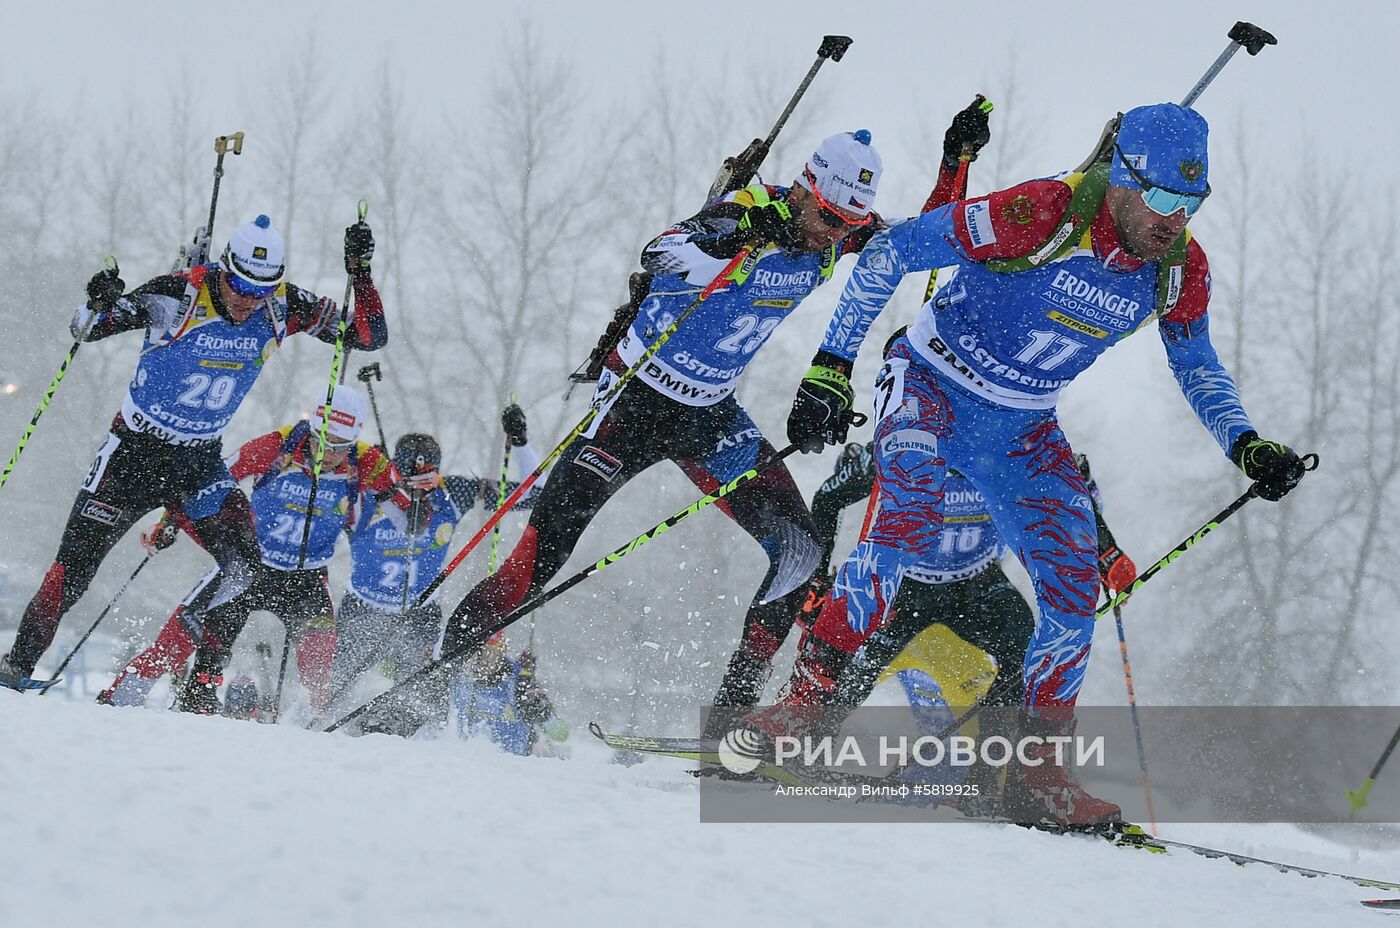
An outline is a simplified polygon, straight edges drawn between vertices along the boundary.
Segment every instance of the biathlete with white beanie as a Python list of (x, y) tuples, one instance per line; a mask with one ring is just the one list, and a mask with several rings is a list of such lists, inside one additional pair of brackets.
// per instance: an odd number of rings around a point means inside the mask
[[(33, 669), (51, 643), (62, 617), (83, 595), (108, 552), (139, 518), (161, 506), (179, 511), (198, 542), (214, 556), (220, 568), (211, 593), (211, 603), (224, 602), (247, 588), (261, 559), (247, 498), (239, 491), (222, 458), (221, 437), (269, 359), (287, 336), (305, 332), (328, 344), (336, 341), (340, 310), (334, 302), (285, 281), (285, 241), (264, 215), (235, 229), (219, 261), (153, 279), (128, 293), (115, 269), (97, 273), (87, 285), (88, 301), (76, 311), (70, 327), (75, 337), (93, 341), (144, 328), (144, 342), (130, 387), (72, 507), (55, 560), (23, 615), (13, 647), (0, 661), (0, 687), (34, 688)], [(358, 351), (376, 351), (388, 342), (387, 324), (368, 266), (375, 246), (370, 228), (362, 222), (345, 230), (345, 264), (353, 279), (355, 299), (345, 343)]]
[[(326, 571), (339, 537), (364, 517), (361, 500), (381, 493), (404, 523), (411, 497), (398, 487), (398, 476), (390, 460), (376, 447), (358, 439), (370, 411), (363, 392), (344, 384), (335, 389), (329, 417), (322, 403), (309, 418), (246, 442), (229, 465), (233, 480), (253, 479), (250, 501), (261, 555), (249, 586), (237, 596), (215, 607), (207, 604), (221, 568), (215, 568), (170, 619), (154, 646), (132, 660), (99, 700), (123, 706), (143, 701), (156, 679), (182, 665), (199, 645), (198, 660), (179, 701), (182, 709), (215, 713), (221, 669), (252, 611), (269, 611), (288, 625), (297, 641), (298, 666), (314, 707), (323, 708), (328, 697), (336, 633)], [(315, 454), (324, 417), (327, 438), (314, 503), (309, 505)], [(304, 531), (307, 539), (304, 560), (301, 551)], [(159, 547), (166, 540), (157, 538), (148, 542)], [(176, 515), (181, 528), (189, 523)]]
[[(568, 559), (581, 533), (614, 492), (638, 474), (662, 460), (671, 460), (705, 493), (732, 480), (774, 452), (733, 392), (743, 371), (772, 333), (816, 287), (830, 280), (839, 257), (859, 250), (880, 223), (872, 208), (883, 165), (866, 130), (827, 137), (805, 163), (791, 187), (754, 184), (709, 202), (699, 213), (670, 227), (642, 249), (641, 264), (649, 279), (635, 319), (606, 357), (598, 391), (605, 391), (746, 247), (754, 250), (729, 276), (728, 283), (704, 301), (580, 438), (565, 453), (533, 510), (528, 527), (502, 568), (470, 591), (462, 617), (447, 627), (442, 652), (450, 654), (467, 635), (505, 615), (540, 590)], [(821, 550), (801, 491), (780, 463), (726, 496), (720, 507), (761, 545), (771, 565), (747, 612), (743, 636), (715, 699), (719, 705), (752, 705), (768, 675), (771, 659), (787, 634)]]

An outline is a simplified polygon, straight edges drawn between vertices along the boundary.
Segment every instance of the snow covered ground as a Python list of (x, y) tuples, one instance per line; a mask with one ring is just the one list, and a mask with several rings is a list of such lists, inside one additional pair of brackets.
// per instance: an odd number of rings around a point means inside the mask
[[(6, 840), (0, 843), (0, 893), (7, 916), (75, 926), (100, 925), (849, 925), (889, 922), (938, 925), (1375, 925), (1387, 915), (1362, 909), (1357, 900), (1382, 895), (1336, 879), (1312, 879), (1181, 854), (1166, 857), (995, 825), (702, 825), (696, 786), (682, 763), (659, 758), (629, 769), (610, 764), (608, 752), (579, 731), (569, 761), (501, 755), (485, 743), (319, 735), (301, 729), (94, 705), (0, 691), (0, 784)], [(1214, 841), (1232, 849), (1381, 878), (1400, 877), (1400, 853), (1360, 853), (1288, 827), (1172, 826), (1166, 836)]]

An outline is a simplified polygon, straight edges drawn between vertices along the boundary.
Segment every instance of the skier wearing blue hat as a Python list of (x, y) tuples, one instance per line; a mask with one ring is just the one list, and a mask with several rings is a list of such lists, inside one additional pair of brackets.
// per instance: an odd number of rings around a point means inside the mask
[[(940, 268), (937, 289), (905, 336), (893, 342), (875, 384), (875, 449), (881, 503), (871, 530), (838, 572), (830, 598), (807, 637), (777, 706), (748, 720), (770, 735), (789, 734), (813, 722), (859, 646), (887, 620), (902, 578), (940, 535), (947, 469), (956, 467), (985, 498), (997, 529), (1032, 576), (1040, 614), (1024, 665), (1025, 733), (1043, 738), (1069, 733), (1090, 650), (1099, 585), (1094, 506), (1056, 415), (1057, 395), (1104, 350), (1156, 319), (1170, 368), (1196, 414), (1229, 459), (1271, 500), (1278, 500), (1300, 481), (1304, 466), (1292, 449), (1259, 437), (1209, 339), (1207, 310), (1211, 287), (1207, 258), (1185, 226), (1209, 195), (1206, 121), (1194, 111), (1170, 103), (1135, 108), (1123, 116), (1111, 160), (1084, 171), (1026, 183), (928, 212), (874, 235), (852, 273), (808, 377), (802, 382), (788, 422), (789, 439), (817, 449), (852, 416), (848, 375), (869, 328), (906, 274)], [(1066, 769), (1035, 755), (1008, 781), (1007, 814), (1024, 819), (1086, 825), (1118, 818), (1118, 806), (1087, 794)]]

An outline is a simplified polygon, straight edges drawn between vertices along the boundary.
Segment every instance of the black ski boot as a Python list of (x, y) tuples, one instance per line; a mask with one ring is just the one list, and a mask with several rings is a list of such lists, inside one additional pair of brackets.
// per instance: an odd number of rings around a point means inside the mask
[(222, 707), (217, 694), (217, 687), (223, 683), (221, 673), (196, 670), (189, 678), (177, 697), (175, 707), (178, 711), (207, 715), (217, 715), (221, 713)]
[(764, 688), (772, 671), (771, 662), (760, 659), (741, 647), (732, 656), (725, 675), (713, 700), (713, 707), (707, 714), (701, 737), (711, 739), (720, 739), (759, 703)]

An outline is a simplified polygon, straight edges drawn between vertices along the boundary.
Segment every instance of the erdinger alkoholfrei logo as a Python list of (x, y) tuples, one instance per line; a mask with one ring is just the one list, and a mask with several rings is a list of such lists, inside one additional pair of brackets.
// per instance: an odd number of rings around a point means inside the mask
[(758, 768), (762, 762), (762, 755), (764, 748), (763, 738), (758, 733), (746, 728), (740, 728), (729, 731), (720, 742), (717, 753), (723, 767), (736, 774), (749, 774)]

